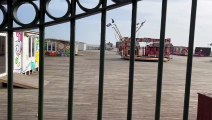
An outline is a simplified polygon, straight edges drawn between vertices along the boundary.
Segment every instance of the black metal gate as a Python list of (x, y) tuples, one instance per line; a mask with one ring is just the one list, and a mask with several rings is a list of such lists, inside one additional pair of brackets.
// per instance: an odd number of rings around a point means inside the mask
[[(69, 78), (69, 87), (68, 110), (68, 120), (72, 120), (73, 106), (74, 71), (75, 53), (74, 54), (75, 47), (75, 25), (77, 20), (96, 14), (101, 14), (101, 41), (99, 75), (99, 83), (98, 106), (98, 110), (97, 119), (100, 120), (102, 119), (103, 100), (104, 80), (104, 69), (105, 47), (106, 23), (106, 19), (107, 11), (121, 7), (125, 5), (132, 4), (131, 36), (131, 50), (129, 74), (128, 102), (127, 116), (127, 120), (131, 120), (132, 118), (133, 89), (134, 73), (134, 59), (136, 32), (137, 5), (138, 0), (113, 0), (115, 4), (111, 5), (107, 5), (107, 0), (100, 0), (97, 6), (93, 8), (89, 9), (85, 7), (81, 4), (79, 0), (65, 0), (68, 4), (68, 11), (64, 16), (60, 17), (55, 17), (49, 13), (48, 9), (48, 5), (51, 0), (40, 0), (39, 8), (32, 0), (9, 0), (3, 1), (1, 0), (0, 10), (2, 11), (3, 15), (3, 21), (0, 26), (0, 32), (7, 32), (8, 38), (8, 120), (13, 120), (13, 53), (13, 44), (12, 40), (14, 31), (30, 29), (39, 28), (40, 38), (40, 47), (39, 82), (39, 89), (38, 120), (43, 120), (43, 108), (44, 86), (44, 35), (45, 37), (44, 31), (46, 27), (67, 22), (71, 23), (70, 30), (71, 28), (70, 43), (70, 55)], [(191, 82), (192, 64), (193, 48), (194, 44), (195, 22), (196, 16), (197, 0), (192, 0), (191, 19), (190, 24), (189, 47), (189, 52), (187, 62), (187, 70), (186, 77), (184, 105), (183, 120), (188, 120), (189, 103)], [(163, 67), (163, 57), (166, 21), (167, 4), (167, 0), (162, 0), (161, 30), (160, 35), (160, 49), (158, 65), (157, 86), (156, 102), (155, 115), (155, 120), (160, 120), (161, 93), (162, 89)], [(36, 16), (34, 20), (29, 24), (25, 24), (20, 21), (17, 16), (17, 9), (22, 5), (26, 3), (32, 5), (36, 12)], [(76, 6), (77, 4), (84, 13), (76, 14)], [(45, 14), (54, 21), (45, 22)], [(21, 27), (14, 27), (13, 22), (17, 23)]]

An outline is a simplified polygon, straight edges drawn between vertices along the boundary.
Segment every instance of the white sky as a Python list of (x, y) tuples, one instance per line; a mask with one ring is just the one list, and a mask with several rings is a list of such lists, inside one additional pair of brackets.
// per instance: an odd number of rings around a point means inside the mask
[[(189, 27), (191, 8), (191, 0), (168, 0), (167, 19), (166, 34), (166, 38), (171, 38), (174, 45), (179, 46), (187, 46), (188, 42), (189, 31)], [(161, 17), (161, 10), (162, 0), (143, 0), (138, 3), (138, 17), (137, 21), (140, 22), (146, 20), (146, 22), (140, 31), (137, 35), (137, 37), (146, 37), (159, 38)], [(198, 0), (197, 16), (196, 27), (195, 42), (195, 46), (208, 46), (208, 44), (212, 43), (212, 38), (211, 33), (212, 23), (210, 19), (212, 16), (212, 0)], [(100, 44), (100, 35), (101, 15), (99, 14), (90, 17), (78, 20), (76, 26), (76, 40), (92, 44)], [(130, 37), (131, 17), (131, 5), (129, 5), (124, 7), (109, 11), (107, 15), (107, 23), (111, 22), (111, 18), (113, 18), (118, 26), (123, 36)], [(46, 37), (50, 38), (54, 38), (63, 39), (69, 40), (70, 32), (70, 27), (69, 23), (53, 26), (46, 29)], [(66, 5), (65, 0), (51, 0), (55, 2), (49, 5), (55, 5), (50, 7), (50, 9), (54, 15), (58, 16), (66, 10)], [(27, 7), (23, 8), (19, 13), (23, 20), (27, 20), (33, 15)], [(111, 27), (107, 29), (106, 41), (115, 43), (116, 41), (114, 34), (114, 31)], [(82, 4), (92, 8), (98, 2), (95, 0), (79, 0), (83, 3)], [(2, 16), (0, 11), (0, 21), (1, 23)], [(78, 8), (77, 13), (82, 13)], [(109, 4), (113, 3), (109, 0)], [(46, 20), (49, 21), (49, 19)]]

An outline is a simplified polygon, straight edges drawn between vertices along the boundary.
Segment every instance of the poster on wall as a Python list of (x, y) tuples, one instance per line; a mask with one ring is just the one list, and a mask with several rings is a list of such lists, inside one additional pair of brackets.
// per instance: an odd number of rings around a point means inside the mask
[(23, 43), (23, 34), (20, 32), (15, 32), (14, 35), (14, 72), (16, 72), (21, 73), (22, 69), (22, 61), (21, 63), (22, 59), (22, 51), (23, 47), (22, 49)]

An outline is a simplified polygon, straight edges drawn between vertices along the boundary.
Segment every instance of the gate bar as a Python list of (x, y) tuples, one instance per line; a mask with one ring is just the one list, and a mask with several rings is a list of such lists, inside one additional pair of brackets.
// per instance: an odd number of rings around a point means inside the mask
[(163, 0), (162, 3), (162, 8), (161, 19), (161, 23), (160, 40), (159, 57), (158, 65), (157, 82), (156, 100), (155, 113), (155, 120), (160, 120), (160, 116), (161, 102), (162, 86), (163, 72), (163, 68), (164, 52), (164, 44), (165, 38), (166, 22), (167, 6), (167, 0)]
[(183, 120), (188, 120), (189, 110), (190, 95), (191, 83), (192, 70), (193, 54), (194, 41), (195, 31), (196, 16), (197, 6), (197, 0), (192, 0), (191, 17), (190, 21), (190, 25), (189, 42), (188, 53), (187, 64), (186, 79), (185, 92), (184, 101), (184, 105)]
[(133, 92), (134, 76), (134, 69), (135, 53), (135, 48), (136, 32), (137, 12), (137, 0), (132, 0), (132, 14), (131, 29), (131, 41), (130, 56), (130, 62), (129, 75), (129, 79), (128, 94), (128, 101), (127, 116), (127, 120), (131, 120), (132, 118), (132, 113), (133, 97)]
[(40, 0), (40, 21), (39, 21), (41, 25), (39, 27), (39, 33), (40, 31), (39, 40), (40, 40), (39, 43), (39, 48), (40, 46), (39, 53), (40, 51), (39, 56), (39, 89), (38, 94), (39, 92), (38, 101), (38, 120), (43, 120), (43, 112), (44, 96), (44, 61), (45, 63), (44, 58), (44, 48), (45, 42), (44, 40), (45, 36), (44, 34), (45, 30), (45, 26), (43, 25), (45, 22), (45, 8), (46, 10), (45, 5), (46, 1), (44, 0)]
[[(103, 103), (103, 99), (104, 87), (104, 67), (105, 59), (104, 61), (105, 57), (105, 45), (106, 29), (106, 9), (103, 9), (102, 11), (101, 26), (101, 38), (100, 53), (100, 59), (99, 74), (99, 86), (98, 90), (99, 88), (98, 95), (98, 107), (97, 116), (97, 120), (102, 120)], [(106, 7), (107, 5), (107, 0), (103, 0), (102, 3), (102, 7)]]
[[(73, 102), (74, 86), (74, 71), (75, 55), (75, 34), (76, 26), (75, 28), (76, 22), (75, 18), (71, 19), (70, 20), (70, 27), (71, 31), (70, 38), (70, 56), (69, 71), (69, 85), (68, 100), (68, 120), (72, 120), (73, 118)], [(76, 12), (76, 0), (71, 0), (71, 15), (74, 16), (75, 16)]]
[[(13, 120), (13, 49), (14, 51), (13, 44), (13, 30), (9, 30), (7, 31), (8, 37), (8, 102), (7, 119), (9, 120)], [(13, 28), (12, 10), (12, 0), (7, 0), (7, 7), (8, 17), (7, 15), (8, 19), (8, 28)]]

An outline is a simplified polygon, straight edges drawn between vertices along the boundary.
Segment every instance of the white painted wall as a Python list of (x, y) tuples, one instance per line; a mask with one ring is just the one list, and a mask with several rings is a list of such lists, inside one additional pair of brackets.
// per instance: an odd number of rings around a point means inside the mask
[[(37, 35), (28, 36), (24, 35), (23, 42), (23, 51), (22, 66), (22, 73), (24, 73), (31, 70), (34, 70), (40, 65), (38, 64), (39, 60), (39, 40)], [(30, 40), (35, 42), (32, 42), (31, 43), (31, 57), (29, 52), (30, 46), (29, 48), (30, 39), (32, 39)], [(32, 48), (34, 48), (34, 50), (32, 50)], [(34, 47), (32, 47), (33, 45)]]
[(75, 55), (77, 55), (78, 54), (79, 46), (78, 44), (75, 44)]
[(14, 54), (14, 58), (13, 56), (14, 62), (14, 72), (21, 73), (22, 69), (22, 58), (23, 54), (22, 56), (23, 46), (23, 36), (22, 34), (24, 33), (20, 32), (14, 32), (13, 35), (13, 40), (14, 44), (13, 42)]
[[(35, 70), (39, 65), (38, 66), (38, 62), (35, 58), (39, 56), (39, 46), (37, 48), (36, 44), (38, 40), (39, 39), (35, 39), (36, 36), (36, 38), (39, 36), (35, 35), (32, 35), (28, 36), (23, 32), (15, 32), (14, 35), (14, 72), (19, 73), (24, 73), (31, 70)], [(33, 45), (31, 41), (31, 46), (34, 46), (34, 57), (31, 49), (31, 56), (29, 56), (29, 39), (34, 39), (34, 43)], [(38, 54), (36, 53), (37, 51), (38, 53)], [(37, 44), (39, 45), (39, 43)]]

